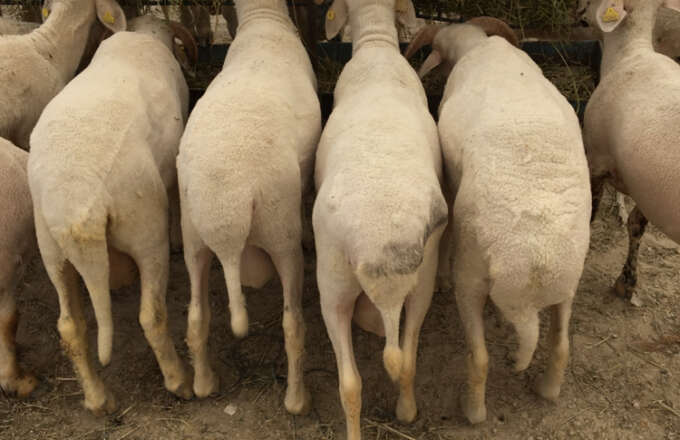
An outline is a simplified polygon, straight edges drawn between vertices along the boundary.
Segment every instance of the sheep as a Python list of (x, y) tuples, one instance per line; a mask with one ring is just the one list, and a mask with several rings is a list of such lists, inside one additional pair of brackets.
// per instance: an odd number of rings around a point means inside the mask
[(539, 333), (538, 310), (551, 307), (550, 355), (547, 371), (537, 383), (537, 393), (550, 400), (558, 398), (569, 354), (568, 327), (572, 302), (582, 272), (589, 243), (590, 191), (587, 166), (578, 119), (569, 103), (543, 75), (539, 67), (522, 51), (514, 46), (517, 37), (504, 22), (486, 17), (471, 20), (466, 24), (423, 28), (406, 52), (407, 57), (425, 43), (431, 43), (433, 50), (420, 71), (421, 77), (443, 60), (454, 66), (449, 76), (439, 110), (439, 132), (450, 190), (454, 196), (451, 239), (453, 265), (452, 270), (456, 299), (469, 350), (467, 390), (462, 397), (462, 409), (471, 424), (486, 420), (485, 389), (489, 361), (484, 339), (483, 310), (487, 296), (514, 326), (520, 342), (515, 357), (515, 371), (522, 371), (528, 367), (536, 347)]
[[(81, 72), (89, 63), (100, 42), (107, 37), (111, 32), (97, 21), (90, 29), (88, 39), (79, 64), (75, 73)], [(0, 17), (0, 36), (5, 35), (17, 35), (28, 34), (41, 26), (37, 23), (25, 21), (17, 21), (12, 19), (8, 19)]]
[(26, 169), (28, 153), (20, 149), (7, 140), (0, 138), (0, 213), (0, 389), (6, 393), (13, 394), (24, 397), (31, 393), (37, 384), (36, 378), (31, 374), (22, 372), (17, 363), (15, 345), (17, 318), (15, 299), (15, 291), (27, 264), (33, 255), (36, 247), (32, 211), (32, 204), (28, 184)]
[[(317, 11), (324, 0), (288, 0), (291, 5), (289, 12), (291, 18), (297, 27), (302, 41), (310, 56), (313, 68), (317, 70), (316, 45), (319, 39), (317, 17)], [(234, 39), (238, 26), (238, 18), (234, 6), (228, 6), (226, 5), (221, 7), (221, 13), (227, 24), (229, 34)]]
[[(680, 14), (674, 10), (663, 7), (659, 9), (653, 32), (653, 43), (656, 51), (677, 60), (680, 56)], [(602, 32), (596, 27), (589, 26), (584, 22), (584, 27), (574, 27), (567, 30), (566, 34), (556, 35), (554, 31), (550, 30), (530, 29), (523, 29), (521, 32), (523, 39), (556, 40), (568, 40), (572, 41), (595, 40), (601, 40), (602, 36)], [(579, 11), (585, 10), (586, 6), (591, 0), (580, 0), (579, 5)]]
[(29, 33), (38, 28), (39, 24), (31, 22), (20, 21), (12, 19), (0, 17), (0, 36), (5, 35), (20, 35)]
[[(662, 6), (658, 10), (653, 29), (652, 38), (654, 49), (658, 52), (674, 59), (680, 58), (680, 16), (677, 11)], [(571, 35), (576, 39), (603, 40), (603, 32), (596, 26), (589, 26), (585, 28), (574, 28)], [(579, 0), (578, 13), (582, 15), (594, 0)]]
[[(416, 19), (411, 1), (380, 0), (369, 2), (357, 0), (335, 0), (326, 17), (326, 34), (329, 39), (335, 36), (349, 18), (353, 40), (353, 55), (342, 71), (334, 92), (335, 105), (322, 135), (316, 157), (315, 180), (318, 193), (313, 209), (313, 225), (317, 254), (317, 279), (323, 318), (336, 355), (341, 402), (345, 412), (348, 440), (360, 439), (361, 378), (357, 370), (351, 340), (351, 322), (353, 315), (362, 328), (386, 334), (386, 342), (383, 353), (383, 363), (391, 379), (399, 382), (400, 392), (396, 410), (397, 419), (412, 422), (417, 412), (413, 386), (419, 333), (433, 293), (439, 242), (447, 221), (447, 206), (441, 190), (441, 153), (434, 121), (428, 110), (426, 95), (415, 71), (400, 54), (395, 19), (408, 25)], [(399, 318), (404, 305), (406, 309), (401, 345)]]
[(584, 118), (584, 141), (588, 158), (593, 188), (593, 213), (597, 207), (605, 180), (613, 185), (617, 191), (629, 195), (637, 204), (628, 218), (629, 251), (626, 263), (614, 286), (616, 295), (632, 300), (637, 282), (637, 260), (639, 243), (649, 219), (674, 241), (680, 243), (680, 211), (676, 208), (680, 203), (680, 173), (677, 165), (680, 155), (677, 144), (680, 134), (680, 66), (669, 58), (654, 51), (652, 44), (652, 30), (658, 9), (662, 6), (680, 11), (680, 0), (614, 0), (608, 1), (592, 0), (582, 12), (584, 18), (603, 32), (603, 57), (601, 67), (601, 79), (587, 105)]
[(222, 72), (215, 78), (195, 107), (183, 135), (177, 160), (185, 260), (191, 283), (191, 300), (188, 319), (187, 342), (191, 352), (195, 373), (193, 388), (197, 396), (204, 397), (218, 390), (218, 380), (208, 361), (207, 340), (209, 331), (208, 274), (213, 256), (217, 256), (223, 266), (229, 298), (232, 331), (239, 338), (248, 333), (248, 318), (241, 284), (259, 288), (277, 271), (281, 280), (284, 300), (283, 326), (288, 364), (288, 384), (284, 404), (289, 413), (302, 414), (310, 408), (310, 396), (305, 388), (302, 369), (305, 327), (302, 314), (303, 256), (301, 246), (301, 198), (311, 176), (314, 153), (321, 130), (320, 107), (316, 93), (316, 80), (308, 57), (288, 13), (285, 0), (235, 0), (240, 27), (227, 55)]
[[(680, 14), (676, 11), (672, 9), (661, 7), (658, 11), (653, 33), (653, 42), (655, 50), (660, 53), (680, 61)], [(623, 195), (617, 192), (616, 203), (618, 206), (618, 217), (622, 225), (627, 224), (627, 220), (629, 216), (628, 209)], [(599, 38), (602, 38), (600, 33)]]
[[(77, 273), (81, 275), (89, 292), (99, 329), (97, 346), (100, 363), (107, 366), (111, 358), (113, 331), (111, 313), (110, 276), (115, 268), (109, 266), (109, 252), (136, 263), (141, 279), (140, 323), (158, 361), (168, 390), (183, 398), (192, 397), (190, 380), (168, 334), (165, 298), (169, 267), (167, 192), (176, 182), (175, 158), (188, 110), (188, 87), (172, 52), (174, 36), (178, 36), (196, 59), (196, 46), (187, 30), (174, 23), (168, 24), (149, 15), (130, 21), (130, 32), (119, 32), (101, 44), (89, 66), (63, 89), (46, 107), (31, 136), (32, 149), (28, 163), (28, 178), (34, 205), (34, 216), (39, 248), (47, 272), (59, 295), (60, 309), (58, 328), (65, 349), (73, 363), (83, 389), (85, 407), (95, 413), (110, 413), (116, 409), (115, 398), (104, 385), (88, 356), (86, 329), (77, 283)], [(121, 16), (120, 27), (125, 28), (125, 18)]]
[(31, 33), (24, 35), (12, 35), (0, 37), (0, 135), (28, 151), (30, 134), (44, 107), (68, 82), (75, 74), (87, 43), (89, 30), (97, 17), (109, 29), (114, 33), (125, 29), (121, 25), (124, 21), (123, 12), (114, 0), (47, 0), (42, 11), (47, 17), (43, 25)]
[[(197, 43), (201, 46), (207, 46), (213, 43), (213, 34), (210, 23), (210, 11), (206, 6), (198, 5), (186, 6), (181, 4), (180, 9), (180, 20), (182, 24), (190, 30)], [(170, 20), (169, 5), (162, 5), (161, 8), (166, 20)]]

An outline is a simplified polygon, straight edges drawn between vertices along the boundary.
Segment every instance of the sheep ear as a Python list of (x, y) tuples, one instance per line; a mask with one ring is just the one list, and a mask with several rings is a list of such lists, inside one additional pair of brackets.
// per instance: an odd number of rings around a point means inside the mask
[(666, 0), (663, 4), (664, 7), (678, 11), (680, 11), (680, 0)]
[(418, 72), (420, 78), (422, 78), (426, 75), (433, 69), (439, 65), (442, 61), (442, 56), (438, 51), (433, 49), (429, 56), (425, 60), (421, 66)]
[(96, 0), (96, 10), (99, 21), (106, 27), (114, 33), (126, 30), (127, 27), (125, 15), (122, 9), (115, 0)]
[(330, 40), (336, 36), (344, 26), (348, 18), (348, 8), (345, 0), (335, 0), (327, 11), (325, 23), (326, 35), (327, 39)]
[(617, 28), (624, 19), (627, 13), (624, 7), (624, 0), (601, 0), (596, 10), (595, 22), (600, 30), (605, 33), (610, 32)]
[(396, 14), (396, 18), (399, 23), (407, 28), (414, 27), (416, 24), (416, 12), (413, 4), (411, 0), (396, 0), (395, 6)]
[(52, 0), (45, 0), (42, 7), (41, 12), (42, 22), (45, 22), (49, 16), (51, 11), (52, 6)]

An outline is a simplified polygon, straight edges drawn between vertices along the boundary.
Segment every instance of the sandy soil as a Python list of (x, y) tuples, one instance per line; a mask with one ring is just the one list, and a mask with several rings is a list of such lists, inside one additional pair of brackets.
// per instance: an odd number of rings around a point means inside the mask
[[(490, 304), (487, 308), (487, 341), (491, 359), (487, 393), (489, 417), (486, 423), (471, 428), (462, 415), (458, 400), (465, 376), (463, 336), (452, 293), (437, 293), (422, 332), (417, 377), (418, 419), (408, 427), (395, 421), (393, 413), (397, 395), (381, 364), (382, 340), (355, 328), (354, 337), (356, 354), (363, 381), (363, 430), (365, 439), (481, 439), (495, 437), (506, 439), (680, 439), (680, 300), (680, 248), (653, 228), (645, 235), (641, 247), (640, 296), (645, 305), (636, 308), (615, 297), (609, 292), (625, 258), (627, 239), (610, 200), (604, 203), (594, 224), (591, 248), (575, 303), (572, 321), (572, 356), (560, 400), (556, 405), (542, 400), (531, 392), (531, 384), (545, 364), (546, 350), (543, 338), (533, 364), (524, 374), (513, 374), (508, 356), (515, 344), (514, 334)], [(215, 264), (211, 276), (211, 303), (214, 313), (210, 341), (212, 361), (222, 381), (218, 397), (182, 402), (165, 391), (157, 365), (138, 323), (138, 285), (116, 291), (113, 297), (115, 325), (114, 357), (111, 365), (99, 371), (119, 400), (121, 410), (112, 416), (97, 418), (85, 410), (81, 403), (83, 397), (70, 363), (60, 348), (56, 324), (58, 309), (57, 297), (38, 259), (34, 260), (19, 294), (20, 322), (18, 340), (23, 364), (40, 376), (42, 384), (33, 399), (17, 400), (0, 395), (0, 439), (170, 439), (191, 438), (214, 439), (344, 439), (344, 417), (339, 400), (334, 355), (321, 318), (314, 275), (314, 255), (307, 255), (304, 313), (308, 325), (306, 379), (313, 398), (313, 409), (308, 416), (289, 416), (282, 406), (286, 372), (281, 323), (282, 300), (278, 281), (248, 295), (251, 336), (237, 341), (228, 331), (227, 296), (220, 267)], [(168, 296), (172, 334), (186, 360), (185, 330), (188, 281), (181, 254), (173, 255)], [(91, 345), (95, 343), (94, 318), (88, 305)], [(229, 405), (237, 411), (231, 416), (224, 412)]]

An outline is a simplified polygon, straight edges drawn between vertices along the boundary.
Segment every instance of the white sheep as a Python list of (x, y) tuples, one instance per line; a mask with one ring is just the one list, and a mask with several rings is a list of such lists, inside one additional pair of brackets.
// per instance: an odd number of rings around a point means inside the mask
[[(661, 7), (658, 12), (653, 31), (653, 44), (656, 51), (674, 59), (680, 57), (680, 13), (672, 9)], [(602, 32), (596, 27), (587, 26), (583, 27), (574, 27), (567, 29), (565, 33), (557, 34), (551, 29), (525, 29), (521, 30), (522, 39), (539, 40), (545, 41), (558, 40), (582, 41), (584, 40), (600, 40), (602, 37)], [(578, 10), (583, 12), (593, 0), (580, 0)]]
[[(568, 326), (572, 302), (582, 271), (589, 243), (590, 191), (587, 165), (577, 117), (569, 103), (543, 75), (539, 67), (522, 51), (511, 44), (517, 39), (508, 26), (496, 19), (480, 18), (465, 24), (424, 28), (408, 49), (407, 56), (423, 44), (431, 42), (433, 50), (420, 71), (424, 75), (443, 60), (454, 67), (448, 79), (440, 107), (439, 130), (449, 186), (454, 196), (452, 234), (453, 275), (456, 298), (470, 353), (467, 358), (468, 388), (462, 399), (463, 412), (472, 424), (486, 419), (485, 389), (488, 367), (488, 356), (484, 339), (483, 309), (488, 296), (514, 326), (518, 335), (519, 347), (515, 355), (515, 371), (522, 371), (528, 367), (536, 347), (539, 334), (538, 310), (551, 306), (550, 357), (546, 374), (537, 383), (537, 390), (544, 398), (555, 399), (559, 394), (569, 353)], [(488, 36), (486, 32), (507, 37)]]
[[(317, 70), (318, 66), (316, 45), (319, 39), (318, 10), (323, 2), (323, 0), (289, 0), (289, 14), (293, 22), (296, 26), (301, 39), (310, 56), (313, 68)], [(224, 5), (221, 9), (221, 13), (226, 22), (228, 31), (231, 38), (235, 37), (238, 26), (238, 19), (234, 5)]]
[[(336, 0), (329, 9), (326, 19), (326, 33), (329, 38), (335, 36), (348, 19), (352, 28), (353, 55), (342, 71), (335, 89), (335, 105), (322, 135), (316, 158), (315, 178), (318, 194), (312, 213), (317, 255), (317, 277), (324, 320), (336, 355), (341, 400), (346, 416), (348, 440), (360, 439), (361, 378), (357, 370), (351, 340), (352, 314), (363, 328), (385, 334), (384, 365), (391, 379), (399, 382), (400, 392), (396, 413), (399, 420), (410, 423), (418, 413), (413, 390), (419, 332), (430, 303), (434, 287), (440, 238), (447, 222), (447, 205), (441, 191), (441, 154), (435, 124), (428, 110), (426, 95), (416, 73), (399, 52), (395, 18), (406, 24), (413, 24), (415, 12), (410, 1), (380, 0), (368, 2), (357, 0)], [(401, 343), (399, 319), (404, 305), (406, 310)]]
[[(208, 6), (198, 5), (178, 5), (181, 23), (192, 33), (192, 35), (200, 46), (206, 46), (212, 44), (213, 40), (213, 34), (210, 22), (210, 12)], [(162, 11), (166, 20), (170, 19), (170, 5), (161, 5)]]
[(589, 100), (584, 117), (584, 139), (593, 185), (594, 211), (600, 198), (604, 182), (609, 181), (618, 191), (629, 195), (637, 205), (628, 218), (629, 250), (627, 261), (615, 285), (617, 295), (632, 299), (637, 281), (637, 258), (640, 240), (649, 219), (673, 240), (680, 243), (680, 166), (680, 144), (680, 66), (671, 59), (654, 51), (652, 43), (652, 31), (658, 9), (662, 6), (680, 11), (680, 0), (592, 0), (584, 10), (585, 18), (603, 32), (603, 53), (600, 82)]
[[(656, 18), (653, 22), (652, 42), (655, 50), (660, 53), (675, 59), (680, 57), (680, 15), (677, 10), (661, 6), (658, 10)], [(570, 35), (571, 39), (582, 40), (586, 39), (591, 40), (601, 40), (603, 36), (602, 30), (595, 25), (594, 27), (590, 26), (583, 28), (575, 28), (571, 30)], [(580, 0), (578, 9), (580, 14), (584, 14), (591, 4), (598, 3), (591, 0)], [(532, 36), (541, 37), (544, 33), (536, 33)]]
[(228, 291), (232, 330), (237, 337), (244, 337), (249, 330), (242, 285), (261, 287), (277, 271), (281, 280), (284, 300), (283, 325), (288, 365), (288, 385), (284, 404), (289, 413), (298, 414), (309, 410), (310, 398), (303, 381), (304, 325), (301, 303), (303, 275), (303, 258), (301, 246), (301, 198), (311, 176), (314, 154), (321, 130), (320, 108), (316, 91), (316, 80), (307, 54), (288, 14), (285, 0), (235, 0), (240, 29), (230, 48), (222, 70), (195, 106), (183, 137), (177, 162), (180, 191), (182, 227), (185, 258), (191, 282), (191, 303), (189, 309), (187, 340), (195, 367), (194, 390), (199, 398), (218, 391), (218, 380), (208, 361), (207, 342), (209, 331), (208, 275), (213, 257), (217, 256), (223, 267)]
[(18, 316), (16, 310), (15, 291), (26, 266), (36, 249), (31, 198), (29, 190), (26, 169), (28, 153), (20, 149), (7, 140), (0, 138), (0, 212), (0, 388), (5, 392), (23, 397), (27, 395), (35, 388), (37, 381), (33, 375), (22, 372), (17, 364), (15, 345), (15, 337)]
[(0, 135), (28, 151), (30, 134), (44, 107), (73, 77), (78, 67), (87, 44), (90, 29), (97, 17), (108, 28), (114, 32), (124, 30), (124, 15), (119, 5), (113, 0), (46, 0), (42, 12), (47, 17), (43, 25), (29, 34), (0, 36)]
[(191, 384), (168, 333), (165, 298), (169, 266), (167, 192), (176, 182), (175, 160), (188, 109), (188, 89), (179, 65), (173, 57), (173, 36), (181, 37), (186, 48), (196, 48), (187, 30), (176, 24), (146, 16), (130, 21), (130, 29), (137, 32), (119, 32), (101, 44), (89, 66), (73, 80), (47, 105), (32, 134), (28, 173), (39, 247), (47, 272), (59, 295), (60, 311), (58, 326), (67, 354), (71, 357), (84, 391), (86, 408), (96, 412), (112, 412), (116, 406), (114, 397), (105, 387), (88, 356), (86, 329), (76, 276), (81, 275), (89, 292), (99, 329), (98, 342), (99, 361), (105, 366), (111, 359), (113, 331), (111, 313), (109, 252), (113, 251), (131, 257), (139, 270), (141, 281), (140, 323), (161, 367), (167, 389), (184, 398), (191, 397)]

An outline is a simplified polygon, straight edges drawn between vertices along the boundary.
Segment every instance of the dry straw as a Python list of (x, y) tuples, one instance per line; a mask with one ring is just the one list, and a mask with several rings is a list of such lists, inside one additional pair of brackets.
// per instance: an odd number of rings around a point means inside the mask
[(465, 20), (475, 16), (486, 15), (500, 18), (521, 31), (525, 29), (539, 29), (559, 34), (565, 32), (575, 21), (575, 13), (578, 6), (578, 0), (415, 0), (414, 3), (419, 12), (424, 15), (439, 16), (454, 18), (459, 17)]

